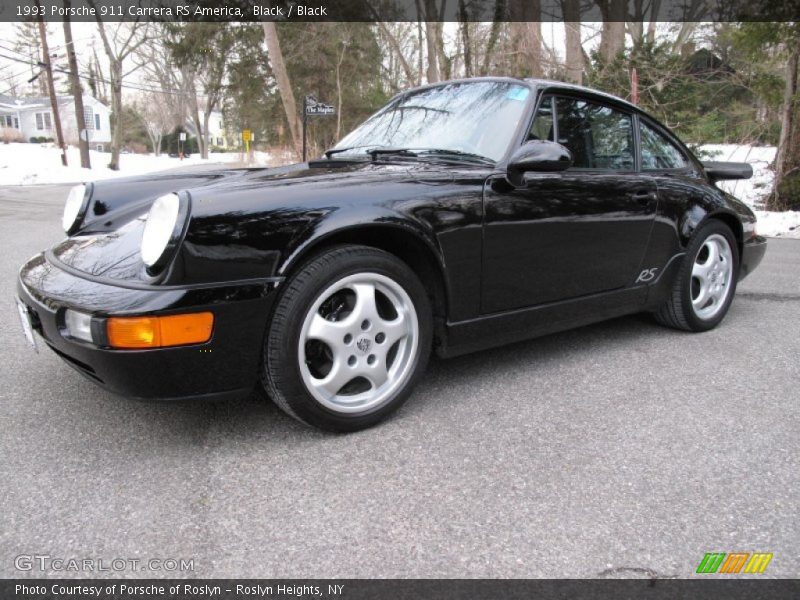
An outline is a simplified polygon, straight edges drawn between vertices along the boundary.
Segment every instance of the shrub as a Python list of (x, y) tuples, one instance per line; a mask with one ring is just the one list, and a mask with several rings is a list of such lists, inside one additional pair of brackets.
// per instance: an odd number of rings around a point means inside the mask
[(775, 196), (769, 200), (769, 210), (791, 210), (796, 211), (800, 210), (800, 173), (793, 173), (784, 177), (778, 187)]
[(23, 142), (24, 138), (23, 134), (17, 130), (12, 128), (0, 128), (0, 139), (3, 143), (7, 144), (11, 142)]

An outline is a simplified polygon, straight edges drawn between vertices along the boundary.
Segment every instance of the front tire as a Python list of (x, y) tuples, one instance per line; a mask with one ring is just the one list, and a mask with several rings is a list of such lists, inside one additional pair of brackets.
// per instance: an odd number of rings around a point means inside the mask
[(718, 325), (724, 318), (734, 297), (739, 269), (738, 247), (732, 232), (727, 225), (716, 219), (711, 219), (697, 230), (690, 243), (668, 299), (654, 315), (662, 325), (677, 329), (697, 332), (710, 330)]
[(287, 283), (274, 311), (265, 342), (262, 379), (265, 390), (279, 408), (303, 423), (330, 431), (345, 432), (361, 430), (380, 422), (403, 403), (424, 371), (430, 354), (432, 322), (430, 303), (424, 287), (406, 264), (389, 253), (365, 246), (340, 246), (321, 253), (305, 263)]

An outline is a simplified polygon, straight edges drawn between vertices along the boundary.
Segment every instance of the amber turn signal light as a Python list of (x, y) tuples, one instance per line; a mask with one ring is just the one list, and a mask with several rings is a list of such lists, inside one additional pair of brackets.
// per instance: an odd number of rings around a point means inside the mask
[(211, 312), (196, 313), (166, 316), (138, 317), (112, 317), (107, 320), (107, 334), (110, 347), (127, 349), (168, 347), (207, 342), (211, 337), (213, 329), (214, 317)]

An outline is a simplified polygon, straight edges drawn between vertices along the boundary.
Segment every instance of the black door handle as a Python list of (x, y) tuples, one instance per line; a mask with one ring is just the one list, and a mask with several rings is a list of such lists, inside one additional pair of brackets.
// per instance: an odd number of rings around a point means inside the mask
[(631, 198), (638, 201), (643, 204), (647, 204), (652, 200), (657, 200), (657, 195), (654, 191), (641, 190), (635, 192), (631, 194)]

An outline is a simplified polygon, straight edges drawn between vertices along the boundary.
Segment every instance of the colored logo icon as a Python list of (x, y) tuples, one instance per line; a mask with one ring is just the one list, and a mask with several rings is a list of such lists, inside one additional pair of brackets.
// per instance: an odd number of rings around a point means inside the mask
[(736, 574), (740, 573), (753, 574), (760, 574), (764, 572), (767, 566), (773, 557), (773, 553), (706, 553), (697, 568), (696, 573), (703, 574), (711, 574), (715, 573), (726, 574)]

